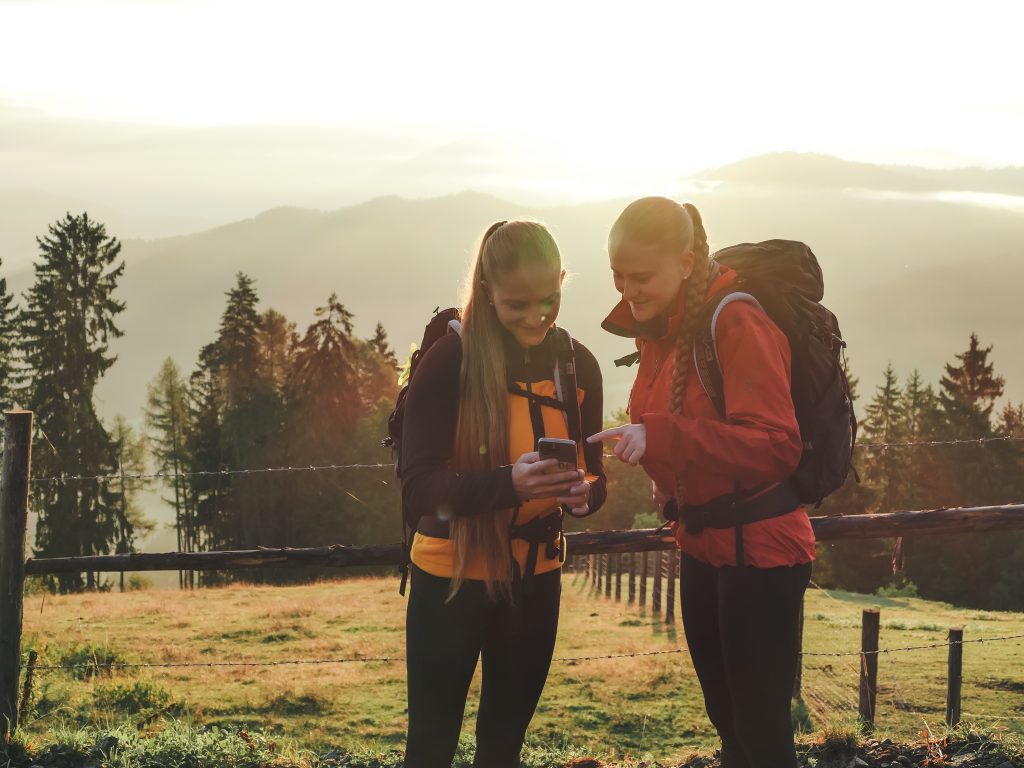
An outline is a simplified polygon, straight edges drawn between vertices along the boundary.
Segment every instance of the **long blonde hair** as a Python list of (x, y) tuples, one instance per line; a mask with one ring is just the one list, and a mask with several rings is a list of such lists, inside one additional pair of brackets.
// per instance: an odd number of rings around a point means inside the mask
[[(469, 276), (462, 316), (462, 359), (459, 381), (459, 410), (453, 450), (453, 468), (460, 472), (487, 471), (509, 464), (514, 457), (509, 457), (508, 384), (503, 337), (504, 331), (484, 284), (499, 284), (504, 276), (523, 265), (541, 263), (560, 271), (561, 261), (556, 244), (547, 229), (539, 223), (524, 221), (496, 222), (484, 234)], [(450, 595), (454, 595), (462, 584), (466, 567), (471, 558), (480, 558), (487, 592), (491, 599), (510, 598), (513, 573), (509, 531), (514, 509), (452, 518), (451, 523), (451, 540), (455, 557)]]
[[(693, 269), (680, 288), (686, 291), (683, 319), (677, 332), (670, 404), (670, 413), (681, 414), (685, 389), (691, 365), (691, 354), (696, 326), (704, 303), (710, 265), (708, 240), (699, 210), (691, 203), (681, 204), (665, 197), (647, 197), (636, 200), (624, 209), (614, 224), (609, 236), (609, 253), (614, 254), (623, 240), (629, 239), (641, 244), (662, 246), (670, 252), (692, 251), (694, 255)], [(675, 493), (677, 504), (684, 504), (684, 489), (681, 479), (677, 477)]]

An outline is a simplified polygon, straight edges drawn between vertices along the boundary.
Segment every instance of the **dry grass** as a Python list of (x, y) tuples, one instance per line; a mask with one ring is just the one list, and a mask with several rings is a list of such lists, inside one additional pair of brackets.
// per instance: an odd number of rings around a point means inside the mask
[[(405, 600), (398, 595), (396, 579), (389, 576), (285, 587), (232, 586), (186, 593), (163, 590), (28, 598), (25, 605), (25, 643), (43, 651), (43, 663), (55, 663), (63, 650), (86, 643), (115, 651), (131, 661), (164, 663), (262, 661), (403, 657)], [(403, 661), (257, 667), (210, 667), (130, 670), (113, 675), (116, 682), (144, 681), (169, 691), (175, 714), (205, 725), (261, 727), (313, 748), (400, 745), (405, 733), (405, 667)], [(548, 744), (573, 744), (608, 754), (676, 758), (715, 742), (688, 655), (669, 655), (554, 663), (530, 738)], [(882, 605), (882, 647), (942, 643), (948, 626), (964, 625), (967, 639), (1024, 632), (1024, 615), (964, 611), (915, 599), (869, 597), (811, 590), (806, 607), (805, 651), (857, 651), (861, 608)], [(686, 644), (681, 632), (642, 615), (636, 607), (596, 597), (569, 574), (564, 579), (563, 615), (555, 658), (623, 654), (672, 649)], [(946, 650), (942, 648), (880, 657), (879, 726), (902, 738), (915, 738), (925, 720), (934, 728), (943, 718)], [(1024, 732), (1019, 693), (1024, 689), (1024, 656), (1019, 642), (966, 646), (963, 710), (986, 723)], [(62, 720), (74, 725), (122, 723), (126, 715), (96, 706), (96, 686), (113, 682), (109, 679), (78, 681), (61, 671), (41, 671), (36, 693), (38, 719), (28, 725), (29, 732), (41, 733)], [(857, 658), (828, 659), (809, 657), (805, 664), (805, 697), (816, 724), (855, 712)], [(467, 731), (475, 714), (478, 679), (467, 707)]]

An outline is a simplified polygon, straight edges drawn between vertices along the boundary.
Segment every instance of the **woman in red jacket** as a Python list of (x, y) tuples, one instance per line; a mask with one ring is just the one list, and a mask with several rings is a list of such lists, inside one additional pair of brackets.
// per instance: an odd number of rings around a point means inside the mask
[(744, 300), (723, 302), (714, 323), (716, 347), (724, 379), (725, 419), (720, 417), (694, 369), (694, 339), (709, 318), (705, 302), (728, 291), (737, 274), (709, 259), (708, 239), (696, 207), (652, 196), (632, 202), (620, 215), (609, 235), (609, 251), (615, 286), (623, 297), (602, 326), (612, 333), (636, 339), (640, 364), (628, 405), (632, 423), (597, 434), (591, 440), (616, 440), (614, 453), (621, 461), (641, 465), (654, 481), (655, 498), (663, 505), (682, 553), (681, 608), (689, 650), (703, 691), (708, 715), (721, 737), (723, 767), (788, 768), (796, 765), (790, 711), (791, 694), (798, 661), (798, 615), (814, 558), (814, 537), (807, 515), (786, 481), (800, 461), (802, 446), (790, 391), (790, 349), (786, 337), (757, 305)]

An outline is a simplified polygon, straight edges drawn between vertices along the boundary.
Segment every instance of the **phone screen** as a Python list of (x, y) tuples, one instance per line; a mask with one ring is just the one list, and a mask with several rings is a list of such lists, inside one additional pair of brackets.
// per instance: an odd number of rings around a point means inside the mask
[(538, 452), (542, 460), (553, 458), (559, 460), (558, 469), (564, 471), (577, 469), (577, 449), (576, 442), (570, 439), (548, 438), (539, 438), (538, 443)]

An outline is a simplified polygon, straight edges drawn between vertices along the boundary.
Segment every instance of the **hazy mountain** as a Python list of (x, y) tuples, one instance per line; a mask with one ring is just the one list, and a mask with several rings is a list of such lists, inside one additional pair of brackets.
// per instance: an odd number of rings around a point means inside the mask
[(936, 169), (895, 165), (879, 165), (848, 161), (824, 154), (781, 152), (746, 159), (702, 173), (700, 179), (738, 184), (771, 185), (799, 185), (829, 188), (854, 188), (882, 191), (917, 192), (954, 190), (1019, 195), (1024, 195), (1024, 167), (990, 169), (976, 168)]
[[(605, 234), (626, 200), (532, 210), (488, 195), (469, 193), (418, 201), (389, 197), (330, 212), (278, 207), (252, 218), (199, 233), (147, 241), (125, 240), (123, 254), (127, 263), (121, 294), (128, 304), (120, 322), (127, 335), (114, 345), (120, 358), (100, 386), (101, 413), (138, 418), (147, 383), (168, 354), (190, 371), (200, 347), (215, 335), (225, 296), (239, 270), (254, 276), (264, 307), (274, 307), (304, 327), (333, 290), (355, 315), (357, 331), (368, 336), (378, 320), (384, 323), (400, 356), (417, 340), (432, 309), (458, 302), (461, 280), (481, 231), (496, 219), (530, 215), (549, 224), (560, 244), (569, 274), (562, 321), (599, 356), (606, 372), (608, 409), (624, 405), (632, 371), (615, 370), (610, 361), (628, 351), (628, 342), (605, 334), (598, 325), (615, 300), (605, 253)], [(703, 211), (713, 247), (772, 237), (801, 239), (813, 246), (826, 275), (826, 302), (840, 317), (853, 365), (866, 395), (889, 360), (902, 375), (917, 366), (933, 382), (974, 330), (995, 347), (994, 358), (1014, 400), (1024, 398), (1024, 363), (1018, 334), (1024, 315), (1019, 295), (1024, 275), (1024, 213), (959, 203), (908, 199), (882, 200), (820, 187), (723, 186), (693, 198)], [(30, 273), (10, 275), (16, 291), (28, 287)]]

